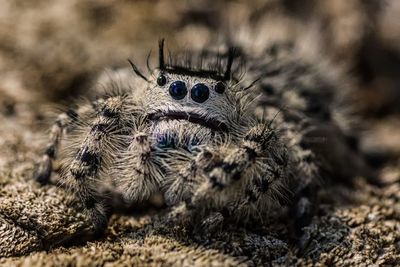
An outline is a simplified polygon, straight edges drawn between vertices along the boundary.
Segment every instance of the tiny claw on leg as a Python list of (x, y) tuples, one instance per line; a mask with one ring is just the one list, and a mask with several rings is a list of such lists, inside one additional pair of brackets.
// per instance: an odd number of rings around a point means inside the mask
[(289, 210), (289, 216), (292, 220), (291, 228), (292, 236), (296, 241), (300, 247), (304, 247), (306, 242), (304, 241), (307, 239), (304, 235), (304, 227), (310, 225), (315, 214), (317, 209), (317, 190), (315, 186), (311, 184), (306, 186), (296, 194), (298, 195), (295, 198), (293, 206)]
[(35, 180), (42, 185), (45, 185), (49, 183), (52, 171), (52, 162), (51, 158), (48, 155), (44, 155), (37, 168), (35, 174)]
[(208, 237), (221, 230), (224, 220), (224, 219), (223, 215), (219, 212), (214, 212), (201, 221), (201, 223), (195, 227), (196, 231), (203, 236), (207, 236)]
[(98, 237), (102, 236), (107, 228), (108, 224), (108, 219), (103, 208), (101, 207), (97, 207), (91, 209), (85, 210), (85, 214), (88, 216), (91, 221), (93, 228), (93, 233), (94, 237)]
[(182, 202), (180, 205), (174, 207), (168, 212), (164, 218), (164, 224), (168, 227), (173, 227), (177, 226), (177, 225), (186, 227), (191, 226), (191, 224), (193, 220), (193, 214), (194, 210), (188, 208), (186, 204)]

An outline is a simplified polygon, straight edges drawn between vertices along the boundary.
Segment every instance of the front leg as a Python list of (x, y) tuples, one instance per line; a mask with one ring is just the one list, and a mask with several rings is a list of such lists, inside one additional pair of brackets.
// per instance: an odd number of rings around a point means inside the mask
[(267, 193), (276, 188), (284, 181), (290, 161), (287, 148), (280, 140), (277, 132), (266, 125), (260, 124), (250, 129), (238, 144), (232, 143), (226, 146), (204, 148), (196, 159), (197, 168), (201, 170), (206, 179), (204, 184), (200, 186), (195, 194), (195, 198), (203, 198), (202, 194), (210, 194), (211, 192), (222, 191), (230, 188), (235, 184), (239, 182), (242, 186), (241, 190), (245, 193), (248, 199), (253, 200), (258, 199), (262, 193)]
[(105, 101), (101, 99), (100, 100), (94, 101), (90, 103), (86, 103), (76, 109), (70, 109), (65, 112), (58, 115), (55, 121), (50, 130), (49, 139), (41, 159), (38, 163), (34, 178), (42, 185), (49, 183), (53, 169), (53, 161), (56, 160), (58, 153), (60, 149), (61, 140), (63, 139), (63, 136), (75, 128), (77, 128), (81, 123), (93, 120), (99, 106)]
[(118, 151), (123, 145), (123, 137), (125, 129), (128, 124), (129, 117), (126, 117), (126, 109), (130, 106), (127, 98), (120, 96), (115, 97), (111, 97), (105, 101), (100, 110), (95, 116), (93, 124), (86, 129), (86, 133), (82, 142), (78, 144), (78, 147), (66, 148), (72, 157), (63, 161), (62, 182), (72, 189), (79, 198), (84, 206), (85, 212), (91, 219), (96, 234), (100, 234), (107, 226), (107, 217), (105, 207), (104, 198), (99, 191), (105, 177), (108, 173), (108, 169), (112, 163)]
[[(259, 125), (250, 129), (240, 142), (219, 146), (199, 146), (196, 153), (182, 152), (170, 160), (166, 165), (169, 169), (167, 177), (169, 181), (165, 195), (168, 202), (174, 204), (184, 200), (185, 204), (179, 208), (181, 214), (193, 214), (200, 213), (204, 215), (200, 228), (208, 229), (218, 228), (215, 223), (222, 223), (222, 218), (227, 217), (238, 210), (238, 206), (251, 205), (263, 196), (272, 196), (274, 191), (278, 189), (286, 173), (286, 167), (289, 163), (286, 147), (279, 142), (277, 132), (265, 125)], [(211, 212), (206, 208), (213, 208)]]
[(204, 182), (197, 187), (192, 196), (190, 205), (197, 207), (213, 202), (226, 218), (235, 218), (241, 220), (246, 220), (251, 217), (261, 219), (271, 211), (270, 207), (276, 207), (283, 203), (289, 206), (295, 238), (299, 238), (302, 233), (302, 228), (309, 223), (315, 211), (316, 193), (313, 181), (318, 175), (318, 170), (313, 160), (313, 155), (311, 151), (302, 149), (297, 143), (290, 147), (285, 146), (285, 138), (275, 130), (269, 128), (265, 125), (257, 125), (249, 130), (242, 140), (237, 144), (233, 144), (223, 147), (205, 147), (196, 159), (197, 175), (204, 177)]
[(148, 134), (149, 129), (143, 120), (141, 124), (136, 126), (132, 133), (130, 133), (130, 143), (126, 150), (125, 150), (119, 154), (112, 172), (117, 188), (122, 192), (123, 196), (127, 202), (138, 201), (142, 201), (147, 199), (159, 189), (160, 185), (164, 179), (164, 174), (161, 167), (161, 157), (162, 152), (155, 143), (152, 137)]

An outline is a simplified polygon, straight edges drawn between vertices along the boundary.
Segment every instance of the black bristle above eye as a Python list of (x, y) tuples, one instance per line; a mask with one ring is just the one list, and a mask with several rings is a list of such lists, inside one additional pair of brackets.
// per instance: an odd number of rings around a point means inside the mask
[(220, 94), (224, 93), (225, 89), (226, 89), (226, 85), (222, 82), (220, 81), (216, 83), (214, 87), (215, 91)]
[[(183, 51), (173, 54), (170, 51), (165, 57), (164, 52), (164, 39), (159, 40), (159, 70), (164, 73), (171, 74), (186, 75), (195, 77), (210, 78), (216, 81), (229, 81), (233, 79), (233, 73), (232, 68), (234, 59), (239, 56), (236, 48), (232, 47), (227, 51), (221, 54), (211, 50), (203, 50), (198, 53), (191, 53), (194, 51), (187, 52)], [(203, 63), (207, 61), (207, 65)]]
[(163, 86), (167, 83), (167, 79), (165, 75), (161, 74), (160, 74), (157, 79), (157, 83), (159, 86)]
[(236, 49), (237, 48), (231, 47), (228, 52), (228, 57), (226, 70), (224, 76), (224, 80), (230, 80), (231, 78), (231, 70), (233, 62), (237, 52)]
[(161, 39), (159, 42), (159, 69), (161, 70), (165, 70), (165, 66), (164, 53), (164, 39)]

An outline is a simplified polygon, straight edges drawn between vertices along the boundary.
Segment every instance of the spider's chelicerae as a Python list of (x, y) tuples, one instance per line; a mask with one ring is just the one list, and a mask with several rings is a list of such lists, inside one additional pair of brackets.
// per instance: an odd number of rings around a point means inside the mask
[[(329, 133), (334, 132), (343, 135), (336, 123), (333, 111), (336, 106), (335, 83), (317, 68), (296, 58), (291, 44), (276, 44), (264, 50), (261, 55), (250, 55), (239, 49), (228, 49), (220, 55), (210, 52), (202, 56), (203, 63), (193, 67), (172, 60), (164, 62), (163, 40), (159, 46), (159, 67), (150, 71), (151, 75), (147, 77), (132, 64), (134, 73), (124, 77), (119, 84), (121, 92), (69, 110), (60, 115), (51, 129), (50, 140), (38, 170), (37, 179), (42, 183), (48, 182), (52, 169), (52, 163), (60, 153), (62, 161), (61, 179), (80, 198), (96, 229), (103, 230), (107, 223), (104, 199), (99, 188), (106, 179), (129, 201), (145, 200), (156, 192), (161, 192), (167, 204), (175, 207), (175, 216), (187, 212), (192, 212), (207, 222), (215, 223), (228, 218), (235, 220), (250, 220), (268, 215), (272, 208), (285, 203), (290, 205), (293, 216), (304, 227), (313, 209), (311, 186), (319, 173), (319, 163), (340, 158), (347, 160), (347, 156), (333, 156), (347, 146), (344, 141), (317, 139), (322, 136), (329, 139)], [(315, 155), (324, 155), (321, 144), (334, 146), (328, 150), (328, 156), (319, 158)], [(245, 61), (244, 65), (236, 64), (238, 57)]]

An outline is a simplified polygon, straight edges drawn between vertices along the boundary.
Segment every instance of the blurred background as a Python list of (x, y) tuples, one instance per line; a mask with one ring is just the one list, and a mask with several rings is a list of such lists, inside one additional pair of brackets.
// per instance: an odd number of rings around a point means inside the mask
[(131, 58), (142, 67), (150, 50), (156, 51), (157, 41), (163, 37), (167, 38), (168, 46), (201, 47), (215, 38), (222, 31), (235, 30), (234, 25), (251, 23), (261, 17), (268, 17), (271, 24), (266, 26), (276, 31), (275, 26), (279, 24), (279, 30), (291, 34), (302, 35), (302, 29), (313, 27), (318, 30), (320, 46), (333, 61), (347, 71), (353, 79), (358, 101), (356, 106), (365, 125), (362, 144), (364, 150), (368, 151), (372, 162), (378, 165), (383, 161), (397, 159), (400, 153), (400, 0), (337, 0), (331, 1), (309, 0), (298, 1), (284, 0), (238, 0), (234, 1), (212, 0), (173, 1), (137, 0), (0, 0), (0, 111), (7, 116), (12, 116), (18, 109), (18, 105), (22, 103), (37, 107), (44, 103), (58, 103), (85, 94), (99, 73), (106, 67), (127, 66), (126, 58)]
[[(73, 266), (78, 264), (120, 265), (125, 261), (128, 265), (139, 260), (157, 265), (189, 259), (206, 260), (216, 254), (220, 262), (233, 255), (238, 260), (248, 258), (255, 262), (251, 266), (277, 262), (279, 266), (341, 266), (398, 266), (400, 261), (400, 35), (400, 0), (149, 0), (0, 0), (0, 266), (48, 266), (55, 262)], [(298, 39), (313, 31), (314, 35), (307, 44), (310, 51), (317, 47), (321, 60), (327, 58), (350, 77), (361, 134), (358, 145), (378, 171), (376, 185), (359, 178), (354, 179), (354, 185), (334, 183), (321, 193), (321, 206), (306, 235), (307, 250), (304, 257), (288, 241), (287, 221), (273, 223), (260, 232), (229, 228), (211, 241), (194, 241), (186, 231), (177, 232), (175, 228), (152, 222), (156, 217), (140, 217), (117, 214), (112, 216), (106, 239), (77, 247), (68, 247), (47, 251), (46, 241), (79, 236), (85, 224), (80, 216), (74, 216), (79, 207), (66, 204), (66, 193), (58, 187), (40, 187), (31, 178), (40, 154), (47, 140), (45, 132), (52, 121), (48, 110), (70, 105), (74, 99), (87, 96), (105, 68), (130, 67), (126, 59), (131, 58), (142, 70), (146, 70), (146, 60), (149, 50), (153, 51), (151, 65), (155, 67), (158, 39), (166, 38), (167, 47), (201, 48), (226, 34), (237, 34), (242, 26), (247, 26), (250, 33), (259, 20), (263, 22), (265, 38)], [(41, 250), (31, 256), (10, 259), (13, 264), (5, 264), (1, 255), (18, 256)], [(250, 37), (249, 42), (257, 43)]]

